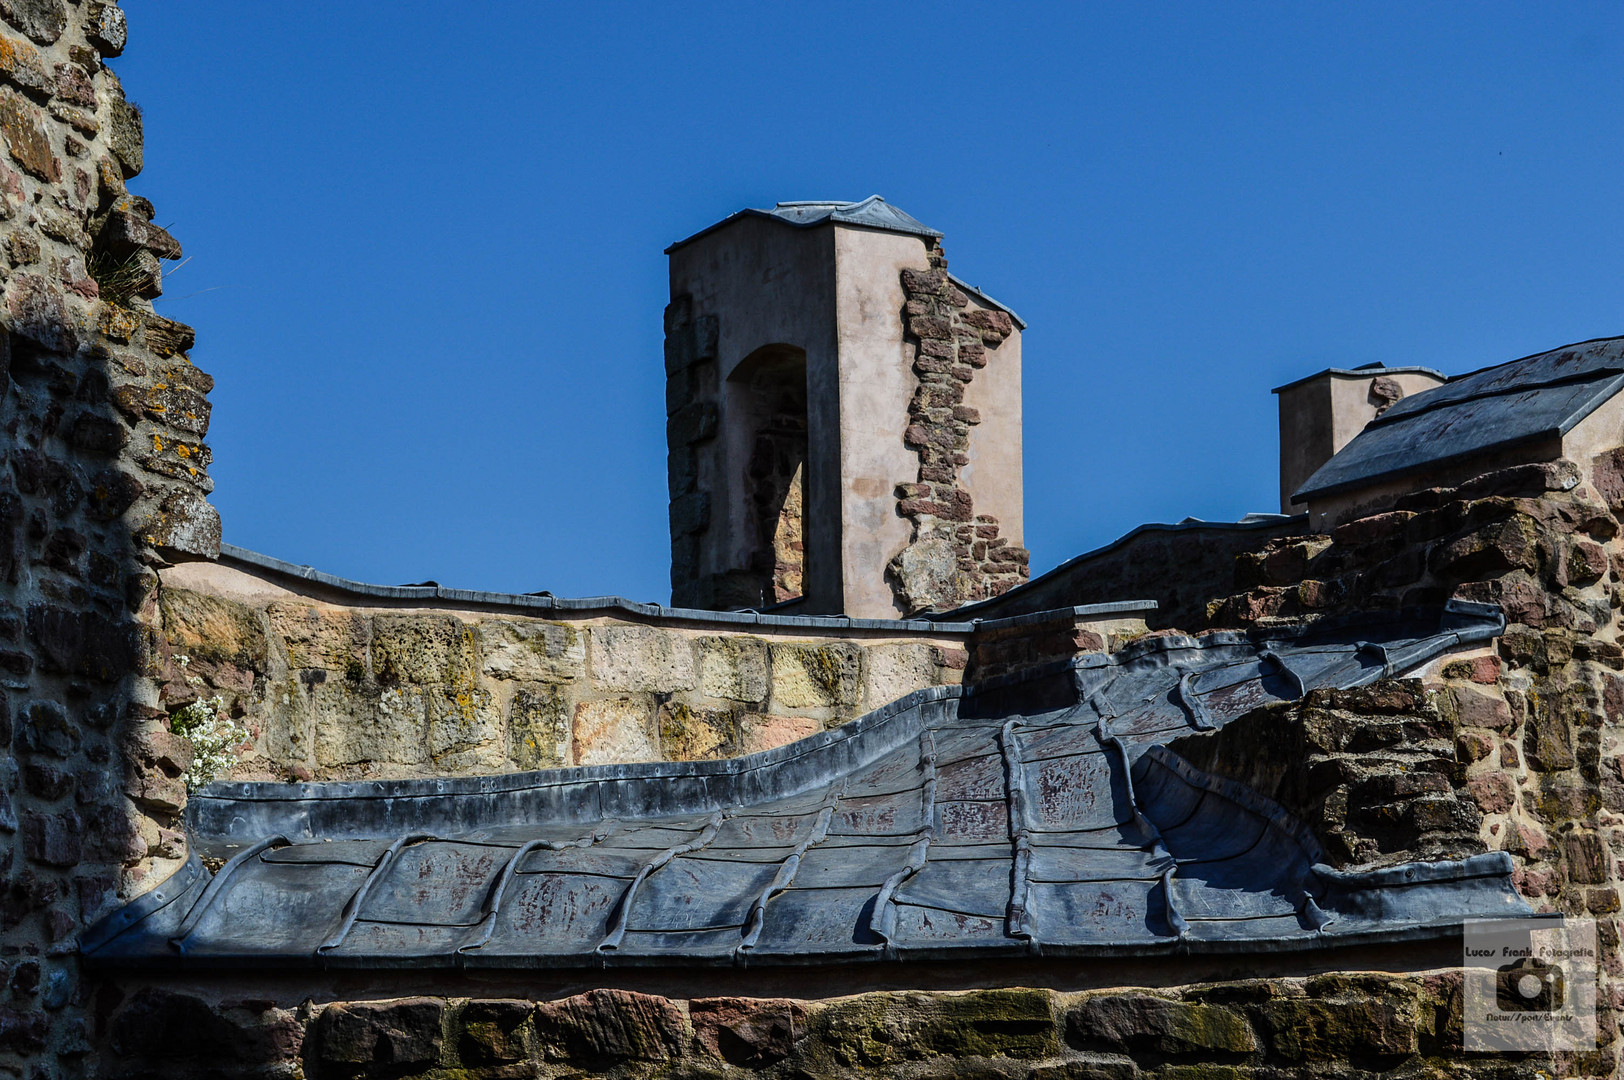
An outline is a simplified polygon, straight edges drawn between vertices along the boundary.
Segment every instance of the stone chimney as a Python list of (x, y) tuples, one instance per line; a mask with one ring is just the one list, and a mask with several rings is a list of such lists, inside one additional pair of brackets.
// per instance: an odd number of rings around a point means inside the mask
[(1420, 366), (1390, 367), (1374, 364), (1352, 369), (1332, 368), (1274, 389), (1279, 398), (1280, 467), (1280, 512), (1290, 514), (1306, 512), (1306, 505), (1291, 498), (1314, 473), (1387, 408), (1402, 398), (1445, 383), (1443, 373)]

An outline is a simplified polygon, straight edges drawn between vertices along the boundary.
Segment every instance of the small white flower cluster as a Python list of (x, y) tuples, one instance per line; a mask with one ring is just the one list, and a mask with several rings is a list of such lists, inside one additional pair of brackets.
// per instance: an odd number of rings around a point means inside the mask
[[(183, 775), (188, 791), (196, 791), (231, 769), (237, 761), (239, 747), (249, 739), (249, 732), (223, 713), (224, 699), (217, 695), (209, 698), (200, 698), (171, 713), (170, 724), (172, 732), (189, 740), (193, 744), (194, 754), (192, 767)], [(189, 656), (177, 655), (174, 660), (183, 670), (189, 663)], [(187, 676), (187, 683), (200, 687), (204, 680), (197, 676)]]

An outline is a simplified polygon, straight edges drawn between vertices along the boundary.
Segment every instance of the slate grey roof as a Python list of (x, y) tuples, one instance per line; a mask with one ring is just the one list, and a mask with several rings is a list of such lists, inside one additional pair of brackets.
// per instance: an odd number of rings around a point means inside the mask
[(944, 234), (925, 225), (876, 194), (857, 202), (829, 201), (802, 201), (780, 202), (770, 209), (746, 208), (668, 247), (668, 254), (742, 217), (766, 217), (797, 227), (813, 227), (829, 222), (855, 225), (930, 238), (941, 238)]
[(1455, 378), (1441, 386), (1401, 399), (1369, 425), (1319, 470), (1293, 495), (1298, 500), (1355, 489), (1383, 479), (1430, 469), (1479, 454), (1527, 442), (1560, 437), (1624, 387), (1624, 338), (1613, 337), (1578, 343)]
[[(1441, 613), (1254, 637), (1236, 633), (1154, 636), (1112, 655), (1088, 655), (1041, 675), (921, 691), (840, 728), (772, 751), (730, 761), (592, 767), (471, 779), (319, 784), (213, 784), (188, 807), (194, 855), (182, 873), (92, 928), (81, 946), (90, 963), (193, 966), (480, 967), (814, 963), (1029, 955), (1068, 956), (1308, 949), (1330, 944), (1449, 935), (1468, 917), (1526, 913), (1503, 853), (1354, 874), (1324, 868), (1316, 839), (1280, 808), (1243, 786), (1198, 772), (1163, 744), (1192, 731), (1215, 728), (1265, 702), (1296, 699), (1314, 687), (1361, 685), (1504, 630), (1498, 608), (1454, 602)], [(212, 878), (196, 851), (233, 856)]]

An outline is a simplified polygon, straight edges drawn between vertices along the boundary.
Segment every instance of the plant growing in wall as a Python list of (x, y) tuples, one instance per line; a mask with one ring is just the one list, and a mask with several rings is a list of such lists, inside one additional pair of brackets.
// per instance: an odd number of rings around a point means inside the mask
[[(249, 739), (249, 732), (224, 713), (224, 699), (217, 694), (211, 697), (198, 699), (176, 710), (170, 717), (170, 726), (173, 733), (187, 739), (193, 745), (194, 755), (192, 765), (183, 776), (188, 792), (195, 792), (234, 767), (239, 757), (240, 749)], [(184, 670), (191, 660), (187, 655), (177, 655), (173, 660)], [(205, 681), (197, 675), (187, 675), (187, 683), (201, 687)]]

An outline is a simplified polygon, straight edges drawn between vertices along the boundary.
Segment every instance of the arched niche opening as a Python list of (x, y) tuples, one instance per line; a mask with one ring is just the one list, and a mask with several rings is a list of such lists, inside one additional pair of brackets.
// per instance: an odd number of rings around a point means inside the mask
[(729, 394), (748, 440), (744, 443), (742, 489), (747, 523), (744, 540), (749, 549), (745, 561), (745, 588), (741, 606), (764, 607), (791, 601), (806, 595), (806, 512), (808, 442), (806, 352), (788, 344), (771, 344), (755, 350), (736, 366), (728, 378)]

